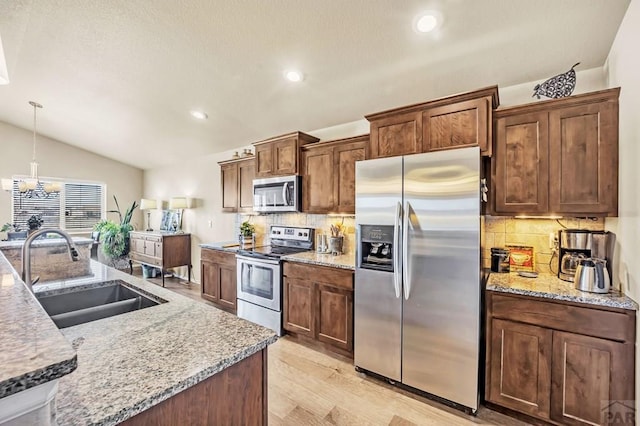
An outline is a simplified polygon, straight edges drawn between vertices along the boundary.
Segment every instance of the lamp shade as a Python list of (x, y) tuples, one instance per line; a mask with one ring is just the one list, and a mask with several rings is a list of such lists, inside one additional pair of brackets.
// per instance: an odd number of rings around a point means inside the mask
[(187, 198), (183, 197), (174, 197), (176, 198), (171, 198), (169, 201), (169, 209), (172, 210), (184, 209), (188, 208), (188, 205)]
[(6, 63), (3, 49), (2, 44), (2, 40), (0, 36), (0, 85), (4, 85), (9, 84), (9, 80)]
[(151, 199), (146, 199), (142, 198), (140, 202), (140, 210), (145, 210), (156, 209), (157, 207), (157, 200)]
[(11, 191), (13, 187), (13, 181), (12, 179), (4, 178), (2, 179), (1, 180), (2, 190), (7, 191)]

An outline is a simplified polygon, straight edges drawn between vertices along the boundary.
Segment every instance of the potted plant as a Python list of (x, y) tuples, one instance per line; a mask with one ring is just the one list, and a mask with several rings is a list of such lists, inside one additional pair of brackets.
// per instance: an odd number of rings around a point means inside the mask
[(0, 228), (0, 232), (6, 232), (7, 236), (7, 240), (11, 241), (14, 240), (21, 240), (27, 238), (27, 230), (21, 230), (20, 226), (16, 224), (12, 224), (7, 222)]
[(248, 221), (244, 221), (241, 225), (240, 230), (239, 242), (243, 248), (247, 248), (252, 246), (253, 242), (253, 237), (255, 233), (255, 226)]
[(30, 234), (36, 231), (41, 227), (44, 222), (41, 215), (40, 214), (36, 215), (34, 214), (28, 219), (27, 223), (29, 230), (29, 234)]
[(111, 210), (107, 213), (117, 213), (119, 217), (119, 223), (109, 219), (100, 220), (94, 227), (94, 231), (99, 232), (99, 240), (101, 247), (101, 251), (108, 263), (117, 268), (119, 264), (124, 267), (128, 267), (128, 261), (127, 256), (129, 252), (129, 234), (133, 229), (131, 222), (133, 212), (138, 206), (135, 200), (126, 211), (124, 215), (122, 214), (116, 197), (114, 195), (114, 199), (117, 210)]

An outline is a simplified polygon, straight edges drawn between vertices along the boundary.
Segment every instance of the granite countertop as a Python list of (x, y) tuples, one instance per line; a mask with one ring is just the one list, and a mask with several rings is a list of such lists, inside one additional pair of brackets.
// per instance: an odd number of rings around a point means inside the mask
[(0, 398), (5, 397), (58, 378), (73, 371), (76, 367), (76, 352), (62, 334), (21, 280), (0, 250), (0, 323), (0, 338), (2, 342), (2, 349), (0, 353)]
[(308, 251), (285, 256), (282, 257), (282, 260), (316, 265), (333, 267), (342, 269), (355, 270), (355, 254), (345, 254), (336, 256), (329, 254), (318, 253), (314, 251)]
[[(43, 239), (37, 239), (32, 242), (32, 247), (51, 246), (66, 244), (66, 241), (62, 238), (47, 238)], [(10, 241), (0, 241), (0, 249), (22, 248), (26, 240), (12, 240)], [(91, 238), (81, 237), (72, 237), (74, 244), (81, 245), (86, 245), (94, 243)]]
[(196, 384), (255, 353), (276, 341), (277, 337), (273, 331), (244, 320), (233, 315), (96, 262), (92, 260), (93, 277), (51, 282), (34, 286), (34, 292), (57, 292), (109, 284), (119, 279), (136, 289), (168, 302), (148, 308), (63, 329), (59, 331), (50, 323), (69, 350), (71, 341), (77, 352), (77, 370), (59, 379), (59, 388), (56, 401), (58, 423), (78, 425), (92, 424), (111, 425), (121, 422)]
[(237, 253), (239, 249), (239, 243), (236, 241), (228, 241), (224, 242), (204, 243), (200, 244), (200, 248), (212, 249), (216, 250), (229, 252), (233, 253)]
[[(318, 253), (314, 251), (307, 251), (284, 256), (281, 257), (282, 260), (310, 264), (333, 267), (342, 269), (355, 270), (355, 254), (347, 254), (334, 256), (330, 254), (322, 253)], [(238, 242), (228, 241), (226, 242), (204, 243), (199, 246), (203, 248), (211, 249), (235, 253), (239, 250)]]
[(617, 292), (612, 292), (605, 294), (592, 293), (580, 291), (574, 288), (573, 283), (561, 280), (557, 276), (550, 274), (544, 274), (540, 273), (537, 278), (527, 278), (519, 276), (516, 272), (509, 273), (491, 273), (486, 284), (486, 289), (492, 291), (516, 294), (551, 299), (595, 305), (633, 310), (638, 310), (638, 305), (635, 301), (621, 293)]

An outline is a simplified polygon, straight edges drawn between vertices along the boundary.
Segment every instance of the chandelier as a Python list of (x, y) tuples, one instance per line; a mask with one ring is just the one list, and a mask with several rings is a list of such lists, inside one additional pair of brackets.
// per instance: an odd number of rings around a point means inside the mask
[[(30, 164), (30, 177), (22, 179), (17, 182), (17, 189), (22, 197), (29, 198), (48, 198), (57, 196), (61, 190), (61, 183), (57, 182), (44, 182), (39, 179), (38, 172), (38, 164), (36, 160), (37, 121), (37, 108), (43, 108), (42, 104), (32, 101), (28, 102), (34, 108), (33, 125), (33, 153), (32, 160)], [(3, 189), (8, 190), (13, 190), (13, 182), (3, 178)]]

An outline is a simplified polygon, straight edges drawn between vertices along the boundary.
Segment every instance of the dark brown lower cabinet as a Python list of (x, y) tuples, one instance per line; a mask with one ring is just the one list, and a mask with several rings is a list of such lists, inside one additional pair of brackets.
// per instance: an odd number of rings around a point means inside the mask
[(121, 423), (128, 426), (213, 425), (267, 425), (268, 416), (267, 387), (267, 348), (260, 351), (201, 382), (148, 409)]
[(554, 424), (571, 425), (591, 425), (610, 424), (612, 416), (616, 416), (617, 424), (634, 424), (630, 416), (635, 405), (635, 311), (566, 302), (549, 301), (532, 297), (503, 294), (489, 291), (487, 295), (487, 349), (485, 397), (489, 403)]
[[(624, 404), (633, 399), (632, 386), (634, 382), (633, 371), (633, 363), (634, 343), (621, 343), (603, 339), (563, 332), (554, 332), (551, 401), (551, 418), (560, 423), (570, 425), (599, 424), (606, 423), (607, 406), (615, 400)], [(630, 398), (625, 401), (619, 398)]]
[(551, 368), (552, 330), (530, 325), (496, 319), (492, 321), (491, 348), (490, 360), (491, 366), (490, 388), (488, 394), (488, 399), (505, 407), (537, 417), (549, 419), (549, 390), (551, 382)]
[(217, 306), (232, 313), (236, 313), (237, 305), (236, 298), (237, 294), (236, 279), (236, 274), (237, 268), (235, 254), (230, 252), (225, 252), (212, 249), (203, 248), (201, 251), (201, 297), (213, 303)]
[(291, 335), (306, 343), (314, 345), (348, 356), (353, 357), (353, 271), (328, 267), (311, 265), (292, 262), (284, 262), (284, 329)]

